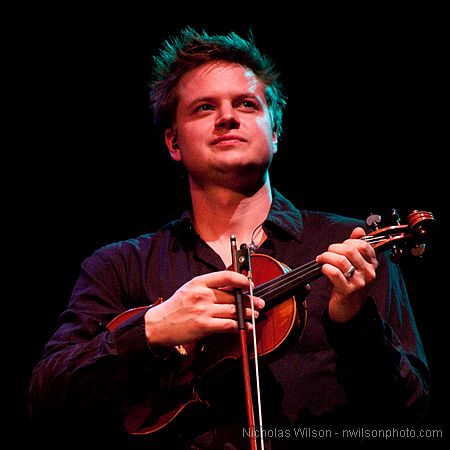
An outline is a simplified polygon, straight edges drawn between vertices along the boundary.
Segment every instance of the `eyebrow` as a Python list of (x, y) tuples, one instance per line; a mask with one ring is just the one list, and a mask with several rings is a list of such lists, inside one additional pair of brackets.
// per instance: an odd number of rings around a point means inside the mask
[[(216, 97), (210, 96), (206, 96), (204, 97), (200, 97), (192, 101), (187, 105), (188, 109), (189, 109), (195, 106), (196, 104), (201, 103), (212, 103), (216, 101)], [(259, 102), (260, 104), (260, 96), (250, 92), (248, 92), (244, 93), (238, 94), (232, 97), (232, 101), (241, 100), (249, 98), (254, 99), (254, 100)]]
[(214, 102), (214, 97), (207, 96), (205, 97), (200, 97), (195, 99), (188, 104), (188, 109), (196, 105), (194, 104), (201, 103)]

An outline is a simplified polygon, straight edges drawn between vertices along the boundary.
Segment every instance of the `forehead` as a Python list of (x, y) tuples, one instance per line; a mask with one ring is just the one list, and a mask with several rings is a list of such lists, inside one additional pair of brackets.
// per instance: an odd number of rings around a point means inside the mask
[(247, 93), (263, 97), (265, 92), (266, 85), (255, 75), (253, 71), (239, 64), (219, 61), (208, 63), (193, 69), (188, 72), (181, 77), (178, 87), (178, 91), (181, 100), (186, 99), (200, 95), (205, 96), (240, 95)]

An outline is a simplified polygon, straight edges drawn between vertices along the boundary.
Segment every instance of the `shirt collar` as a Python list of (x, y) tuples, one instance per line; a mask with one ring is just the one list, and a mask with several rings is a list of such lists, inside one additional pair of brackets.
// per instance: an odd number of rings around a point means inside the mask
[(270, 223), (286, 232), (297, 240), (299, 241), (301, 233), (303, 229), (303, 222), (301, 212), (288, 200), (280, 193), (276, 190), (272, 188), (272, 197), (273, 195), (272, 204), (268, 216), (265, 223)]
[[(301, 212), (277, 190), (272, 189), (272, 203), (267, 217), (264, 223), (273, 229), (273, 227), (280, 229), (287, 233), (300, 242), (300, 236), (303, 229), (303, 222)], [(178, 223), (178, 231), (181, 239), (193, 239), (198, 237), (193, 224), (191, 209), (187, 208), (182, 214)]]

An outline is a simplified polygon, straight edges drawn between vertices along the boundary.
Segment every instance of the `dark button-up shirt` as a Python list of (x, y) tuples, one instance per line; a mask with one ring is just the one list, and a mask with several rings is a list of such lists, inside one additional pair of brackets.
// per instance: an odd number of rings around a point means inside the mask
[[(147, 308), (138, 311), (111, 331), (106, 325), (123, 311), (140, 306), (149, 307), (160, 298), (167, 299), (183, 284), (198, 275), (225, 269), (222, 259), (197, 235), (187, 210), (179, 220), (170, 223), (153, 233), (102, 247), (84, 261), (68, 306), (33, 373), (30, 400), (32, 415), (43, 428), (45, 423), (71, 432), (72, 439), (87, 429), (99, 435), (102, 443), (109, 436), (123, 448), (128, 448), (116, 431), (122, 428), (123, 419), (129, 412), (128, 406), (154, 392), (164, 392), (172, 369), (174, 349), (150, 349), (145, 338), (144, 317)], [(268, 439), (268, 448), (298, 448), (298, 427), (311, 426), (318, 427), (415, 421), (423, 413), (428, 396), (428, 369), (401, 273), (386, 254), (380, 253), (376, 281), (362, 311), (349, 323), (339, 325), (331, 322), (326, 313), (332, 285), (324, 276), (311, 282), (311, 290), (306, 296), (303, 334), (285, 352), (261, 365), (263, 432)], [(144, 435), (154, 440), (149, 448), (159, 448), (158, 439), (168, 448), (244, 448), (246, 419), (239, 370), (231, 370), (219, 375), (207, 394), (211, 407), (181, 414), (158, 434)], [(256, 252), (271, 257), (292, 269), (312, 261), (332, 243), (344, 241), (355, 226), (363, 226), (363, 222), (336, 215), (311, 211), (300, 211), (274, 189), (272, 206), (263, 227), (268, 237)]]

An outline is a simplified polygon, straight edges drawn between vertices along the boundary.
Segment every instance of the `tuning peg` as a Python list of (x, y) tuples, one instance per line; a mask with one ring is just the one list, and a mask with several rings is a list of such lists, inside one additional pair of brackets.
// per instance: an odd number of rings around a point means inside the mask
[(416, 257), (418, 257), (422, 256), (426, 249), (426, 244), (424, 243), (420, 243), (418, 244), (417, 244), (413, 247), (410, 250), (412, 255)]
[(366, 221), (365, 221), (368, 226), (374, 230), (378, 230), (378, 226), (381, 221), (381, 216), (373, 213), (371, 213), (366, 219)]
[(396, 263), (399, 261), (403, 254), (403, 250), (395, 246), (393, 246), (393, 248), (391, 250), (391, 254), (390, 256), (392, 261)]
[(400, 217), (396, 209), (392, 208), (391, 211), (391, 217), (392, 215), (394, 222), (395, 220), (396, 225), (401, 225), (401, 222)]

